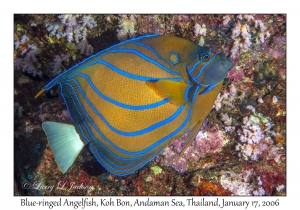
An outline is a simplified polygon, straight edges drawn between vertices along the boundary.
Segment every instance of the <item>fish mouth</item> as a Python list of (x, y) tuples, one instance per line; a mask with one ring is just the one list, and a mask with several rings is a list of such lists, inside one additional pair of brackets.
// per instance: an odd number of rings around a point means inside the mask
[[(202, 73), (198, 75), (193, 77), (191, 74), (191, 70), (189, 69), (187, 65), (185, 65), (186, 67), (186, 72), (188, 76), (190, 81), (195, 84), (207, 86), (217, 84), (225, 78), (228, 73), (229, 70), (232, 63), (232, 61), (230, 58), (226, 58), (226, 57), (225, 53), (220, 53), (214, 55), (211, 61), (208, 62), (209, 65), (205, 66), (206, 65), (202, 66), (203, 69), (205, 67), (204, 71), (197, 69)], [(202, 75), (202, 79), (200, 80), (197, 78), (201, 78)], [(194, 70), (195, 66), (195, 64), (193, 68), (192, 70)], [(201, 67), (196, 67), (198, 68), (202, 68)]]
[(227, 58), (226, 57), (225, 53), (220, 53), (219, 55), (218, 53), (217, 59), (213, 62), (209, 68), (205, 73), (204, 78), (205, 76), (205, 80), (204, 84), (213, 85), (211, 84), (216, 84), (223, 80), (226, 76), (227, 75), (231, 65), (232, 61), (230, 58), (225, 59)]

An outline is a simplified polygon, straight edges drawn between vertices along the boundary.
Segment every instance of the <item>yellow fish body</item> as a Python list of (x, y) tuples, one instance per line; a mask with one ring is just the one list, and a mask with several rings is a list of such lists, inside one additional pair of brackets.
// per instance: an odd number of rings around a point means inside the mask
[(231, 60), (226, 60), (224, 54), (214, 54), (209, 50), (185, 39), (155, 35), (147, 35), (120, 43), (94, 55), (59, 75), (45, 86), (43, 90), (48, 90), (55, 85), (59, 84), (61, 88), (61, 94), (76, 126), (53, 122), (44, 122), (43, 126), (56, 161), (63, 173), (71, 166), (84, 145), (89, 145), (89, 149), (100, 163), (111, 173), (118, 175), (125, 175), (133, 173), (155, 157), (169, 144), (171, 140), (189, 132), (189, 139), (187, 145), (194, 139), (204, 119), (210, 111), (217, 96), (231, 64)]

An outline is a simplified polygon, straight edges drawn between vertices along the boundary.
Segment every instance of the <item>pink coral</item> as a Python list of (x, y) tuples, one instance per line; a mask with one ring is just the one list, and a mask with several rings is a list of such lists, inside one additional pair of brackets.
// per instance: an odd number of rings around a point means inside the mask
[(196, 23), (194, 27), (194, 32), (196, 36), (201, 35), (207, 36), (206, 35), (206, 29), (205, 24), (202, 24), (202, 26), (197, 23)]
[(184, 27), (190, 20), (190, 19), (189, 15), (174, 15), (172, 19), (173, 22), (180, 27)]
[[(153, 33), (163, 35), (165, 32), (164, 24), (160, 24), (159, 19), (156, 18), (156, 15), (138, 15), (137, 17), (138, 33), (141, 34)], [(168, 27), (170, 31), (170, 26), (168, 26)]]
[(57, 99), (59, 100), (56, 100), (51, 103), (44, 103), (40, 105), (40, 113), (39, 117), (42, 122), (49, 121), (53, 121), (65, 123), (72, 123), (72, 121), (68, 111), (65, 108), (62, 99)]
[[(188, 169), (189, 159), (193, 162), (199, 161), (199, 159), (204, 157), (208, 154), (217, 153), (223, 146), (223, 137), (222, 139), (223, 132), (219, 130), (215, 132), (205, 131), (200, 131), (191, 145), (187, 148), (181, 158), (180, 154), (183, 149), (185, 145), (187, 140), (188, 134), (186, 134), (179, 138), (173, 141), (173, 143), (163, 151), (163, 153), (155, 160), (162, 165), (171, 166), (176, 170), (181, 173), (185, 173)], [(200, 165), (197, 166), (200, 167)]]
[(243, 80), (244, 76), (244, 71), (241, 69), (237, 71), (236, 69), (233, 69), (229, 71), (227, 77), (231, 80), (235, 81), (239, 81)]
[(231, 38), (233, 39), (237, 38), (240, 34), (241, 26), (240, 22), (238, 21), (235, 26), (232, 30), (232, 33)]
[(238, 57), (240, 53), (240, 39), (238, 38), (236, 39), (235, 39), (232, 47), (230, 51), (230, 57), (233, 58), (233, 59)]
[(60, 18), (60, 23), (50, 23), (46, 22), (45, 25), (46, 26), (50, 36), (55, 35), (57, 39), (61, 38), (62, 37), (66, 37), (67, 41), (70, 42), (74, 41), (77, 43), (81, 40), (85, 40), (88, 28), (91, 29), (97, 26), (97, 24), (94, 18), (94, 15), (76, 15), (69, 14), (65, 15), (58, 15), (59, 20)]
[(132, 15), (130, 15), (130, 17), (125, 16), (127, 15), (122, 15), (122, 19), (119, 22), (119, 29), (117, 29), (117, 35), (118, 39), (122, 41), (122, 40), (126, 40), (126, 39), (134, 37), (137, 31), (135, 30), (136, 22), (137, 24), (135, 17)]
[(22, 51), (22, 53), (20, 54), (24, 55), (25, 53), (25, 57), (23, 58), (16, 58), (14, 62), (16, 70), (22, 70), (20, 71), (26, 72), (34, 76), (38, 75), (39, 77), (43, 73), (36, 68), (39, 67), (38, 60), (37, 56), (39, 55), (41, 51), (39, 48), (32, 44), (28, 44), (26, 49)]
[(269, 49), (270, 54), (271, 52), (272, 57), (276, 58), (274, 59), (284, 58), (286, 56), (286, 52), (284, 50), (280, 49), (276, 46), (276, 47), (273, 48), (275, 49)]

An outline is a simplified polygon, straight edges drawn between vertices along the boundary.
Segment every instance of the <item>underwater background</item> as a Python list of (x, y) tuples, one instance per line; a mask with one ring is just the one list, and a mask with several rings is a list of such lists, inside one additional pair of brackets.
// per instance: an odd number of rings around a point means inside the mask
[[(14, 195), (286, 195), (286, 14), (276, 14), (192, 15), (157, 15), (83, 15), (27, 15), (15, 14), (14, 19)], [(54, 88), (36, 99), (34, 97), (52, 78), (93, 54), (120, 42), (143, 34), (156, 34), (182, 37), (210, 49), (215, 53), (223, 52), (232, 59), (233, 63), (214, 106), (203, 125), (195, 140), (181, 158), (179, 154), (184, 146), (185, 136), (175, 140), (154, 160), (133, 174), (122, 177), (115, 176), (107, 172), (96, 160), (86, 147), (66, 174), (62, 174), (56, 164), (41, 125), (45, 120), (73, 124), (66, 107), (63, 98), (59, 96), (59, 87)], [(49, 186), (56, 186), (52, 190)]]

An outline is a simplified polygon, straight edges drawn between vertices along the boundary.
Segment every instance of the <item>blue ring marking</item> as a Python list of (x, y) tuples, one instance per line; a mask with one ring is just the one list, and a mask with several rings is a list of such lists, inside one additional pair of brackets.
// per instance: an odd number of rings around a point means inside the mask
[(197, 84), (196, 89), (193, 96), (192, 100), (192, 104), (194, 104), (195, 99), (197, 95), (198, 89), (199, 91), (200, 85), (199, 87)]
[(132, 53), (140, 57), (149, 62), (150, 62), (159, 67), (165, 71), (171, 74), (176, 75), (180, 75), (180, 73), (179, 72), (175, 72), (171, 70), (154, 60), (146, 56), (138, 51), (134, 49), (114, 49), (116, 50), (112, 50), (111, 53)]
[[(170, 101), (167, 98), (157, 102), (151, 104), (143, 105), (131, 105), (122, 103), (115, 100), (106, 96), (99, 91), (94, 85), (92, 81), (90, 80), (89, 76), (85, 74), (80, 73), (72, 76), (76, 77), (74, 76), (79, 76), (85, 78), (94, 91), (103, 99), (115, 105), (126, 109), (135, 110), (143, 110), (147, 109), (156, 108), (159, 106), (166, 104), (166, 103)], [(75, 79), (69, 79), (64, 82), (67, 82)]]
[[(176, 129), (176, 130), (171, 133), (167, 135), (157, 142), (154, 144), (157, 144), (157, 146), (162, 143), (166, 140), (177, 134), (187, 123), (189, 120), (192, 108), (189, 108), (188, 113), (188, 115), (185, 120), (181, 125), (181, 126)], [(125, 172), (126, 171), (134, 171), (123, 175), (126, 175), (132, 173), (142, 167), (147, 163), (151, 160), (149, 160), (145, 159), (144, 161), (139, 164), (136, 165), (136, 167), (126, 170), (122, 170)], [(162, 149), (161, 151), (154, 155), (153, 155), (152, 159), (154, 159), (155, 158), (157, 154), (161, 153), (164, 150)], [(110, 166), (109, 167), (116, 171), (121, 171), (115, 169)], [(99, 157), (101, 156), (98, 153)], [(159, 143), (159, 144), (156, 143), (160, 142)], [(106, 162), (104, 161), (103, 161), (104, 163)], [(140, 166), (141, 165), (143, 166)]]
[[(106, 52), (113, 48), (124, 44), (128, 42), (131, 42), (137, 40), (141, 40), (141, 39), (154, 37), (161, 36), (158, 34), (150, 34), (146, 35), (137, 37), (121, 42), (103, 50), (96, 53), (76, 64), (69, 69), (63, 72), (58, 75), (45, 86), (46, 91), (52, 87), (57, 84), (57, 80), (61, 77), (63, 77), (65, 74), (78, 67), (85, 62), (88, 61), (102, 53), (105, 53), (101, 56), (99, 57), (103, 57), (105, 54), (106, 56), (105, 51)], [(75, 71), (82, 70), (80, 69), (79, 69)], [(46, 86), (51, 86), (47, 88), (46, 87)]]
[(201, 55), (201, 60), (203, 60), (205, 62), (207, 62), (209, 59), (207, 60), (205, 60), (202, 58), (207, 55), (208, 56), (210, 57), (209, 58), (211, 57), (209, 56), (211, 54), (206, 53), (205, 51), (204, 53), (199, 54)]
[(149, 46), (145, 44), (138, 42), (132, 42), (135, 44), (146, 48), (155, 54), (157, 57), (165, 62), (167, 61), (163, 59), (163, 58), (159, 53)]
[(192, 86), (191, 85), (187, 87), (185, 91), (185, 97), (186, 101), (189, 101), (188, 96), (189, 91)]
[(179, 55), (175, 52), (171, 52), (169, 55), (170, 58), (172, 55), (175, 55), (177, 59), (177, 62), (175, 62), (170, 59), (169, 59), (171, 63), (175, 65), (176, 64), (180, 63), (180, 59)]
[[(170, 136), (170, 134), (164, 137), (164, 138), (148, 147), (143, 150), (136, 152), (129, 152), (124, 150), (117, 146), (113, 143), (105, 136), (104, 135), (94, 123), (92, 119), (89, 117), (85, 111), (85, 110), (81, 103), (78, 104), (81, 106), (81, 107), (88, 120), (90, 121), (94, 128), (103, 139), (109, 144), (121, 153), (128, 155), (141, 155), (151, 150), (164, 141), (165, 141), (168, 136)], [(188, 111), (188, 114), (185, 121), (184, 120), (185, 124), (187, 123), (186, 121), (189, 120), (191, 112), (191, 106)], [(72, 85), (68, 84), (66, 85), (68, 85), (72, 88), (75, 93), (76, 93)], [(76, 95), (75, 96), (79, 102), (80, 101)], [(186, 106), (182, 106), (179, 108), (183, 107), (184, 108)], [(177, 132), (179, 132), (178, 127), (177, 131), (178, 130)], [(175, 131), (171, 133), (173, 134)], [(175, 132), (174, 136), (176, 134)], [(185, 126), (184, 124), (183, 127)]]
[(165, 119), (159, 122), (141, 130), (133, 132), (125, 132), (117, 129), (110, 125), (109, 123), (98, 111), (89, 100), (82, 89), (81, 88), (80, 84), (75, 80), (72, 80), (73, 83), (74, 81), (77, 85), (79, 90), (86, 101), (93, 110), (94, 112), (111, 130), (120, 135), (127, 136), (135, 136), (142, 135), (146, 133), (148, 133), (162, 126), (171, 122), (177, 118), (183, 109), (184, 107), (179, 108), (175, 113), (168, 118)]
[(197, 79), (201, 76), (202, 72), (206, 66), (207, 66), (212, 62), (214, 62), (212, 61), (216, 58), (217, 54), (216, 54), (208, 61), (210, 62), (208, 62), (204, 65), (202, 66), (198, 74), (195, 78), (196, 79)]
[(209, 85), (208, 88), (206, 88), (203, 92), (202, 90), (201, 94), (206, 94), (207, 93), (219, 84), (218, 82), (217, 84)]
[(104, 65), (114, 71), (120, 74), (129, 78), (144, 81), (148, 81), (159, 80), (159, 79), (163, 80), (180, 81), (183, 79), (181, 78), (158, 78), (148, 77), (136, 75), (129, 73), (117, 68), (111, 64), (102, 60), (100, 60), (97, 62), (103, 65)]

